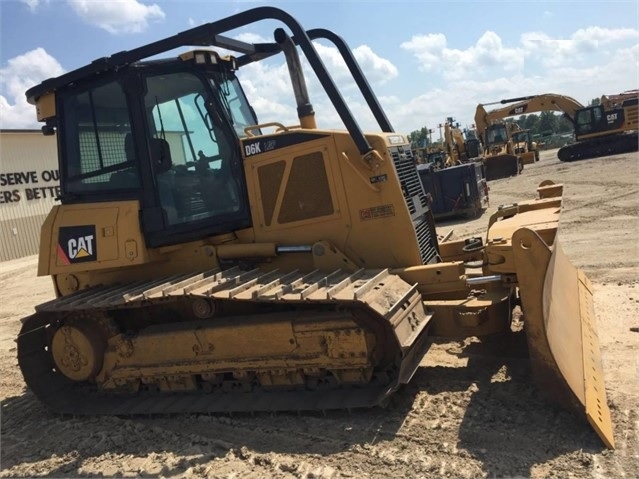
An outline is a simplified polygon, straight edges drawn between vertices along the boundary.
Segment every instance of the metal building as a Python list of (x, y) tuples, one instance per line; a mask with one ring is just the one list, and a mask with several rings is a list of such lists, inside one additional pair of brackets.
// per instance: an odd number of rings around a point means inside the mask
[(44, 136), (40, 130), (0, 130), (0, 261), (14, 259), (38, 253), (40, 230), (42, 224), (52, 206), (60, 203), (55, 200), (59, 193), (59, 176), (56, 145), (56, 136)]

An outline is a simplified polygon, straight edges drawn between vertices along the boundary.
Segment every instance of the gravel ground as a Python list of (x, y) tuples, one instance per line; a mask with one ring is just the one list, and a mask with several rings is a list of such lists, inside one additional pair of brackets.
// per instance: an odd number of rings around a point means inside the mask
[(636, 153), (563, 164), (556, 159), (556, 151), (543, 152), (540, 162), (526, 166), (521, 176), (490, 182), (490, 207), (481, 217), (470, 221), (459, 220), (438, 224), (438, 232), (444, 234), (452, 229), (456, 237), (483, 234), (490, 214), (500, 204), (531, 198), (539, 182), (547, 178), (565, 184), (561, 232), (562, 244), (571, 261), (586, 272), (593, 282), (595, 306), (609, 403), (614, 424), (616, 451), (607, 451), (589, 425), (558, 407), (533, 386), (527, 358), (501, 354), (474, 339), (433, 344), (410, 384), (399, 392), (387, 409), (296, 415), (183, 416), (148, 418), (88, 417), (73, 418), (59, 417), (46, 410), (26, 388), (17, 365), (15, 340), (20, 324), (19, 319), (31, 313), (34, 305), (53, 298), (50, 278), (36, 278), (37, 257), (0, 263), (0, 321), (1, 477), (116, 477), (359, 478), (521, 477), (546, 478), (639, 477), (639, 390), (638, 381), (639, 369), (639, 270), (639, 162)]

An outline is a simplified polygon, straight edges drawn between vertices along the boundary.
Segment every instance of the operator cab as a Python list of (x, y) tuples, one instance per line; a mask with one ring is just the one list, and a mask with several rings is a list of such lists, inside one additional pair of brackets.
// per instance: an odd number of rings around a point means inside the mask
[(523, 130), (512, 133), (512, 140), (515, 149), (515, 153), (524, 153), (533, 149), (533, 143), (532, 136), (530, 130)]
[(616, 108), (609, 110), (605, 110), (603, 105), (593, 105), (576, 111), (576, 118), (575, 133), (577, 138), (583, 135), (588, 135), (600, 132), (609, 132), (617, 128), (622, 128), (624, 121), (624, 108)]
[(502, 144), (508, 141), (508, 135), (505, 124), (498, 124), (494, 125), (490, 125), (486, 130), (486, 146), (489, 147), (492, 145)]
[(597, 125), (601, 123), (604, 116), (603, 106), (597, 105), (578, 110), (576, 113), (576, 125), (575, 130), (578, 135), (591, 133), (598, 130)]
[(175, 59), (138, 62), (56, 91), (57, 110), (63, 118), (58, 124), (61, 159), (61, 200), (63, 204), (133, 199), (140, 199), (142, 226), (149, 246), (158, 246), (232, 231), (250, 226), (250, 216), (238, 139), (246, 135), (245, 128), (258, 122), (234, 73), (236, 66), (234, 57), (221, 57), (214, 51), (191, 51)]

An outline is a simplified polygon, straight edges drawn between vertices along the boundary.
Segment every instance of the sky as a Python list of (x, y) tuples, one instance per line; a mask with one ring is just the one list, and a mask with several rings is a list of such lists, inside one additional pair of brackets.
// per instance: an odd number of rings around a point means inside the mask
[[(289, 13), (306, 29), (329, 28), (348, 43), (396, 132), (409, 133), (423, 127), (433, 128), (436, 141), (438, 127), (451, 116), (463, 127), (471, 127), (477, 105), (515, 97), (546, 93), (571, 96), (586, 106), (593, 98), (639, 88), (639, 2), (634, 0), (492, 1), (473, 0), (423, 1), (340, 0), (336, 1), (291, 0), (266, 2), (245, 0), (154, 1), (150, 0), (0, 0), (0, 129), (39, 128), (34, 107), (26, 102), (24, 92), (43, 80), (79, 68), (97, 58), (150, 43), (199, 25), (260, 6), (271, 5)], [(298, 123), (292, 90), (282, 54), (267, 61), (245, 67), (237, 73), (261, 123), (276, 121), (290, 126)], [(323, 40), (314, 44), (363, 130), (380, 130), (335, 48)], [(344, 128), (338, 116), (306, 63), (308, 89), (319, 128)], [(274, 28), (285, 26), (275, 21), (263, 21), (224, 35), (246, 41), (272, 41)]]

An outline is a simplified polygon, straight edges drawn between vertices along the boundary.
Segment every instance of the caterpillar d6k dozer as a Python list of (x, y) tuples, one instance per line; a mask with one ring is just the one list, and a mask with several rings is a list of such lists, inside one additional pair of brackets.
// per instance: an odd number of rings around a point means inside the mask
[[(409, 381), (427, 351), (430, 335), (481, 336), (509, 330), (512, 310), (519, 301), (524, 309), (533, 367), (541, 388), (590, 421), (610, 448), (613, 442), (594, 322), (592, 295), (587, 279), (562, 255), (556, 238), (562, 187), (553, 184), (540, 188), (541, 198), (505, 208), (492, 217), (486, 239), (439, 243), (406, 136), (395, 133), (343, 39), (323, 29), (305, 31), (287, 12), (262, 6), (132, 50), (121, 52), (37, 85), (27, 92), (46, 134), (57, 134), (61, 177), (61, 204), (53, 208), (42, 227), (38, 275), (51, 275), (58, 299), (37, 306), (34, 314), (24, 319), (18, 339), (18, 361), (27, 385), (51, 410), (70, 415), (301, 410), (366, 407), (383, 404), (400, 385)], [(283, 52), (290, 70), (300, 125), (259, 124), (235, 74), (239, 68)], [(331, 41), (340, 51), (380, 127), (380, 134), (363, 134), (312, 45), (313, 38)], [(345, 125), (344, 131), (318, 129), (308, 96), (296, 45), (302, 50)], [(281, 21), (293, 34), (277, 29), (273, 43), (248, 44), (222, 34), (264, 19)], [(192, 50), (170, 59), (151, 60), (147, 58), (184, 46), (218, 47), (235, 53), (226, 57), (208, 49)], [(484, 271), (468, 274), (464, 262), (483, 258)]]

